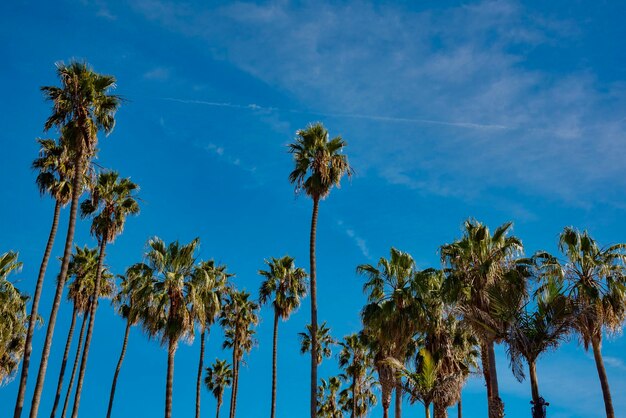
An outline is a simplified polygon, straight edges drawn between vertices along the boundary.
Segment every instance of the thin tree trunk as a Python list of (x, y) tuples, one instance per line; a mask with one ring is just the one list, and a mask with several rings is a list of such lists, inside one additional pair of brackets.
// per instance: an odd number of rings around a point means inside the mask
[(425, 418), (430, 418), (431, 414), (430, 413), (430, 405), (425, 405)]
[[(72, 418), (78, 418), (78, 412), (81, 398), (82, 390), (89, 352), (93, 331), (100, 292), (103, 266), (107, 240), (101, 237), (100, 249), (96, 276), (90, 311), (89, 321), (81, 361), (76, 389), (72, 414)], [(103, 236), (107, 235), (106, 231)]]
[(233, 383), (231, 393), (231, 399), (230, 418), (235, 418), (236, 406), (236, 402), (238, 385), (239, 369), (239, 361), (234, 358), (233, 379)]
[(81, 351), (84, 333), (86, 326), (88, 318), (88, 310), (83, 315), (83, 317), (79, 338), (76, 349), (76, 353), (73, 367), (69, 383), (67, 390), (63, 408), (61, 418), (65, 418), (69, 404), (69, 400), (79, 362)]
[(271, 406), (271, 418), (275, 418), (276, 403), (277, 385), (277, 347), (278, 329), (278, 325), (279, 315), (275, 310), (274, 315), (273, 345), (272, 364), (272, 383)]
[(357, 418), (357, 388), (357, 378), (355, 374), (353, 374), (352, 379), (353, 380), (352, 385), (352, 407), (351, 418)]
[(216, 418), (219, 418), (220, 416), (220, 412), (222, 401), (220, 397), (217, 402), (216, 414)]
[(171, 418), (172, 414), (173, 392), (174, 368), (175, 353), (177, 348), (177, 342), (171, 340), (169, 341), (168, 350), (167, 377), (166, 384), (165, 414), (165, 418)]
[(60, 202), (56, 201), (51, 229), (41, 263), (30, 313), (26, 337), (25, 341), (20, 381), (14, 414), (14, 418), (20, 418), (25, 398), (30, 361), (32, 350), (32, 341), (38, 315), (38, 309), (46, 271), (58, 228), (61, 206)]
[(115, 394), (117, 381), (126, 352), (131, 324), (130, 320), (127, 320), (123, 343), (122, 348), (120, 355), (113, 378), (108, 406), (107, 414), (107, 418), (110, 418)]
[(311, 224), (310, 239), (310, 279), (311, 313), (311, 359), (310, 416), (312, 418), (316, 418), (317, 414), (317, 366), (318, 350), (317, 331), (318, 327), (317, 318), (317, 292), (316, 269), (316, 256), (315, 252), (316, 238), (316, 232), (319, 204), (319, 197), (313, 197), (313, 208)]
[(492, 397), (489, 405), (489, 418), (504, 418), (504, 405), (499, 396), (498, 380), (497, 376), (496, 361), (493, 341), (490, 341), (487, 346), (488, 350), (490, 381)]
[(51, 418), (55, 417), (57, 409), (61, 395), (65, 371), (70, 350), (77, 316), (78, 310), (74, 304), (72, 315), (70, 327), (68, 333), (67, 339), (60, 371), (59, 376), (55, 398), (51, 414)]
[(388, 418), (389, 416), (389, 411), (388, 413), (389, 406), (383, 406), (383, 418)]
[(533, 402), (537, 403), (539, 398), (538, 381), (536, 370), (536, 364), (533, 360), (533, 362), (529, 362), (529, 372), (530, 376), (531, 390), (532, 398)]
[(200, 418), (200, 413), (201, 391), (201, 380), (203, 368), (203, 364), (205, 347), (205, 329), (203, 328), (201, 333), (200, 344), (200, 353), (198, 369), (196, 385), (196, 401), (195, 418)]
[(462, 418), (462, 398), (460, 395), (457, 405), (457, 418)]
[(481, 350), (481, 357), (482, 369), (487, 391), (488, 402), (490, 401), (492, 393), (491, 392), (491, 388), (489, 368), (489, 355), (486, 343), (481, 342), (480, 346)]
[(606, 413), (607, 418), (615, 418), (612, 401), (608, 379), (601, 352), (601, 337), (597, 338), (592, 338), (592, 344), (597, 371), (600, 381), (603, 394), (604, 401)]
[(399, 380), (396, 384), (395, 393), (395, 418), (401, 418), (402, 412), (402, 388), (401, 383)]
[[(49, 320), (35, 388), (30, 413), (30, 418), (37, 418), (48, 363), (49, 359), (56, 320), (65, 284), (71, 254), (76, 222), (76, 218), (79, 199), (82, 192), (82, 175), (85, 162), (81, 152), (77, 157), (76, 169), (72, 186), (72, 197), (68, 227), (60, 273), (58, 277), (56, 289)], [(20, 416), (21, 409), (14, 414), (16, 418)]]

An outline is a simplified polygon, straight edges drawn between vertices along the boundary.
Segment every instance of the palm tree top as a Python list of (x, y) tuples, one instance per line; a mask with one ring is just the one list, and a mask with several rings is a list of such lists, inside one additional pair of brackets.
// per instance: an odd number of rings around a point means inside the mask
[(266, 271), (260, 269), (258, 273), (266, 279), (262, 282), (259, 293), (259, 303), (262, 305), (266, 303), (274, 296), (272, 304), (276, 313), (283, 319), (287, 319), (292, 312), (299, 307), (301, 300), (307, 293), (307, 285), (306, 280), (307, 274), (303, 268), (297, 268), (293, 257), (287, 255), (281, 258), (271, 258), (265, 261), (269, 269)]
[(297, 130), (295, 141), (288, 145), (289, 151), (293, 155), (295, 167), (289, 176), (289, 181), (295, 185), (296, 193), (303, 191), (309, 196), (315, 199), (322, 199), (328, 196), (333, 186), (340, 186), (341, 177), (345, 174), (351, 177), (353, 171), (348, 162), (346, 155), (342, 154), (343, 148), (348, 144), (339, 136), (329, 139), (329, 133), (321, 122), (311, 123), (306, 129)]

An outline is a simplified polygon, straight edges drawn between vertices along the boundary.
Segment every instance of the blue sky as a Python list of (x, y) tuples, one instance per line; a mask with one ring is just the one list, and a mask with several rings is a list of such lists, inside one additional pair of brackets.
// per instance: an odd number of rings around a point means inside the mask
[[(554, 251), (559, 231), (568, 224), (587, 229), (603, 244), (626, 241), (626, 165), (626, 48), (625, 4), (621, 2), (414, 1), (390, 4), (357, 2), (244, 3), (152, 0), (121, 2), (59, 0), (55, 2), (4, 1), (0, 7), (4, 91), (0, 109), (0, 172), (5, 192), (0, 211), (0, 251), (17, 250), (25, 266), (14, 279), (31, 294), (54, 207), (49, 199), (39, 198), (30, 167), (49, 107), (37, 88), (55, 83), (54, 61), (84, 58), (98, 71), (118, 77), (118, 93), (125, 97), (113, 134), (101, 138), (98, 165), (114, 169), (141, 185), (142, 215), (128, 221), (125, 233), (109, 248), (107, 262), (116, 274), (141, 259), (147, 238), (156, 235), (167, 241), (201, 239), (199, 257), (227, 263), (239, 287), (257, 293), (264, 258), (290, 253), (299, 265), (308, 269), (308, 234), (311, 204), (305, 197), (295, 198), (287, 177), (292, 164), (284, 146), (309, 122), (321, 120), (333, 135), (343, 135), (356, 175), (321, 204), (318, 234), (318, 259), (320, 320), (327, 320), (337, 338), (357, 330), (364, 299), (355, 266), (387, 255), (391, 245), (411, 253), (421, 267), (438, 266), (438, 246), (459, 237), (462, 220), (473, 216), (494, 227), (511, 219), (529, 254), (539, 249)], [(578, 418), (602, 416), (602, 398), (592, 358), (573, 341), (538, 362), (540, 389), (550, 403), (551, 417)], [(166, 351), (134, 328), (118, 386), (116, 406), (117, 416), (159, 416), (163, 409)], [(123, 324), (106, 302), (99, 308), (81, 408), (83, 417), (103, 415), (123, 333)], [(287, 323), (280, 323), (278, 417), (305, 417), (308, 410), (308, 360), (299, 355), (296, 335), (308, 321), (308, 299)], [(258, 333), (259, 346), (249, 356), (241, 377), (239, 417), (252, 418), (269, 414), (272, 311), (264, 307)], [(174, 417), (193, 415), (198, 342), (180, 347), (176, 359)], [(607, 339), (603, 348), (618, 418), (626, 416), (626, 339), (617, 336)], [(517, 384), (508, 369), (504, 352), (499, 348), (499, 375), (508, 418), (528, 417), (529, 383)], [(49, 413), (71, 310), (65, 303), (59, 316), (41, 411)], [(484, 387), (476, 378), (463, 391), (466, 415), (486, 416)], [(50, 263), (40, 310), (47, 319), (58, 262)], [(216, 326), (208, 339), (207, 362), (230, 355), (221, 349), (221, 334)], [(0, 405), (8, 412), (14, 403), (17, 382), (0, 389)], [(80, 223), (75, 243), (95, 245), (85, 221)], [(335, 358), (324, 362), (319, 373), (324, 377), (337, 373)], [(203, 415), (213, 414), (214, 401), (203, 391)], [(33, 361), (38, 362), (44, 331), (36, 332)], [(55, 256), (61, 255), (63, 232), (55, 245)], [(407, 415), (422, 414), (420, 406), (408, 407)]]

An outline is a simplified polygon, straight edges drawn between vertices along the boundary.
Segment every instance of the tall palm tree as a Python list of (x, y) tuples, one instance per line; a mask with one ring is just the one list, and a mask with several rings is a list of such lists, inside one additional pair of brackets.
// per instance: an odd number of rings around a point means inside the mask
[(29, 367), (32, 350), (32, 340), (38, 315), (39, 303), (46, 271), (56, 236), (61, 209), (68, 203), (72, 196), (71, 185), (71, 158), (68, 154), (69, 148), (64, 144), (61, 136), (59, 143), (52, 139), (37, 139), (41, 147), (38, 158), (33, 161), (32, 168), (38, 171), (36, 182), (41, 195), (50, 194), (55, 201), (52, 223), (39, 271), (32, 303), (24, 347), (22, 368), (19, 393), (25, 385)]
[[(523, 251), (522, 243), (517, 237), (508, 235), (513, 224), (509, 222), (502, 225), (491, 234), (488, 227), (474, 220), (467, 220), (464, 225), (464, 234), (462, 238), (450, 244), (445, 244), (440, 248), (441, 258), (445, 267), (446, 279), (445, 285), (448, 297), (456, 303), (463, 313), (463, 317), (472, 325), (481, 342), (481, 356), (483, 372), (486, 381), (489, 410), (489, 418), (502, 418), (504, 414), (504, 406), (499, 394), (494, 345), (498, 336), (480, 324), (491, 316), (488, 293), (492, 289), (505, 286), (511, 286), (521, 293), (525, 292), (525, 283), (516, 273), (516, 256)], [(508, 275), (516, 279), (506, 280)]]
[(216, 359), (212, 366), (206, 368), (205, 384), (208, 390), (212, 392), (216, 400), (216, 418), (219, 418), (220, 414), (220, 410), (223, 400), (224, 388), (232, 386), (233, 376), (233, 370), (227, 362), (226, 360), (222, 360)]
[(349, 381), (351, 396), (351, 418), (359, 418), (363, 414), (358, 412), (359, 406), (359, 399), (365, 383), (371, 363), (368, 347), (363, 333), (347, 335), (339, 344), (341, 348), (339, 355), (339, 365), (344, 371), (345, 378)]
[(273, 346), (272, 363), (272, 375), (271, 418), (275, 418), (276, 402), (277, 378), (277, 354), (278, 322), (279, 318), (287, 320), (293, 311), (299, 307), (302, 299), (306, 294), (306, 279), (307, 275), (304, 269), (295, 267), (294, 257), (285, 256), (281, 258), (273, 258), (265, 261), (268, 266), (268, 271), (260, 270), (259, 274), (265, 278), (261, 285), (259, 293), (259, 304), (263, 305), (273, 298), (272, 304), (274, 311)]
[[(85, 319), (92, 298), (97, 274), (98, 262), (98, 248), (91, 249), (86, 246), (83, 248), (76, 246), (69, 263), (68, 274), (73, 280), (68, 286), (69, 289), (67, 299), (73, 303), (72, 315), (59, 375), (54, 403), (51, 414), (51, 418), (55, 417), (61, 396), (64, 378), (75, 326), (78, 315), (82, 315)], [(112, 276), (106, 267), (101, 275), (105, 285), (101, 287), (100, 293), (100, 297), (109, 297), (113, 291), (114, 285), (111, 280)], [(77, 352), (80, 352), (86, 322), (84, 318), (79, 337)], [(77, 355), (72, 374), (71, 383), (68, 389), (68, 393), (71, 391), (74, 379), (74, 375), (77, 365), (78, 356)]]
[(126, 326), (120, 356), (114, 374), (111, 389), (107, 412), (107, 418), (111, 416), (117, 381), (126, 352), (131, 327), (139, 322), (146, 314), (152, 294), (152, 290), (151, 271), (143, 264), (135, 264), (127, 269), (125, 275), (119, 276), (121, 278), (120, 289), (113, 301), (117, 308), (118, 313), (126, 320)]
[(204, 363), (205, 337), (209, 332), (210, 327), (215, 321), (220, 314), (227, 290), (227, 279), (233, 275), (226, 272), (226, 266), (222, 265), (218, 265), (212, 260), (201, 262), (195, 269), (193, 275), (193, 283), (192, 288), (194, 293), (193, 297), (192, 312), (196, 321), (200, 326), (200, 337), (201, 337), (199, 362), (196, 383), (196, 418), (200, 418), (201, 380)]
[(26, 310), (27, 297), (22, 294), (8, 279), (9, 274), (19, 271), (22, 267), (22, 263), (18, 261), (18, 254), (11, 251), (0, 255), (0, 386), (9, 381), (17, 370), (24, 346), (24, 342), (26, 335), (26, 325), (28, 317)]
[(108, 171), (99, 174), (91, 192), (91, 196), (81, 203), (81, 213), (83, 217), (92, 216), (91, 233), (97, 238), (99, 245), (98, 265), (89, 316), (89, 321), (83, 349), (72, 414), (72, 418), (77, 418), (89, 351), (93, 332), (101, 285), (103, 266), (107, 244), (114, 242), (115, 238), (123, 232), (127, 216), (139, 214), (139, 206), (135, 198), (138, 186), (127, 178), (120, 178), (118, 172)]
[[(50, 315), (47, 325), (46, 335), (30, 412), (30, 418), (37, 418), (52, 342), (57, 314), (61, 301), (72, 249), (79, 200), (83, 190), (85, 168), (96, 152), (97, 140), (97, 132), (102, 129), (107, 135), (113, 130), (115, 123), (114, 115), (120, 105), (120, 97), (108, 93), (115, 87), (115, 77), (96, 73), (85, 63), (73, 61), (69, 64), (57, 63), (57, 73), (62, 87), (46, 86), (41, 88), (45, 97), (53, 103), (52, 113), (43, 127), (48, 130), (56, 126), (63, 131), (74, 160), (72, 164), (72, 195), (69, 221), (62, 262)], [(28, 368), (23, 366), (14, 415), (14, 418), (21, 418), (27, 381)]]
[(339, 187), (341, 179), (344, 175), (351, 176), (352, 172), (346, 156), (342, 152), (347, 143), (339, 136), (330, 140), (328, 130), (320, 123), (315, 123), (310, 125), (305, 129), (297, 131), (295, 142), (288, 145), (289, 151), (294, 157), (295, 168), (289, 175), (290, 182), (294, 184), (296, 193), (303, 192), (313, 200), (313, 207), (310, 236), (310, 263), (311, 325), (313, 330), (312, 335), (310, 397), (310, 418), (315, 418), (316, 414), (317, 388), (317, 361), (319, 346), (316, 338), (318, 325), (317, 316), (317, 285), (315, 244), (319, 202), (328, 196), (333, 186)]
[[(317, 328), (317, 340), (319, 349), (317, 355), (317, 365), (320, 365), (324, 357), (326, 358), (330, 358), (332, 354), (332, 346), (337, 343), (330, 333), (330, 330), (325, 321)], [(311, 351), (312, 347), (313, 333), (312, 324), (306, 324), (306, 332), (297, 333), (300, 340), (301, 354), (304, 354)]]
[(383, 410), (386, 418), (391, 400), (391, 395), (394, 388), (396, 393), (395, 416), (401, 418), (402, 388), (400, 382), (391, 371), (389, 365), (381, 361), (390, 356), (402, 362), (406, 358), (413, 337), (420, 328), (421, 322), (418, 298), (415, 292), (415, 276), (416, 272), (415, 263), (411, 255), (391, 247), (389, 260), (381, 257), (377, 265), (364, 264), (357, 267), (357, 273), (365, 276), (367, 280), (363, 288), (367, 295), (368, 303), (363, 309), (361, 314), (366, 336), (373, 341), (377, 349), (375, 364), (378, 372), (381, 386)]
[(174, 366), (175, 355), (180, 339), (193, 339), (194, 331), (194, 320), (192, 310), (193, 289), (192, 284), (195, 259), (195, 252), (200, 240), (196, 239), (182, 246), (177, 240), (167, 245), (159, 238), (155, 237), (148, 241), (149, 250), (145, 256), (147, 268), (151, 271), (153, 292), (147, 314), (142, 319), (143, 326), (150, 336), (159, 338), (162, 344), (168, 346), (168, 357), (165, 404), (165, 418), (171, 418), (172, 414)]
[(238, 391), (239, 373), (239, 367), (245, 353), (249, 353), (256, 343), (254, 336), (255, 332), (252, 328), (257, 325), (259, 321), (258, 312), (259, 307), (258, 304), (250, 300), (250, 294), (244, 291), (238, 291), (233, 289), (229, 293), (220, 318), (220, 323), (224, 330), (224, 341), (223, 348), (232, 348), (233, 380), (230, 408), (230, 418), (235, 418)]
[(321, 383), (318, 389), (318, 398), (316, 416), (322, 418), (343, 418), (343, 413), (340, 404), (339, 394), (341, 387), (341, 378), (334, 376), (326, 380), (321, 378)]
[(597, 370), (602, 390), (607, 418), (615, 418), (608, 379), (601, 351), (603, 331), (614, 332), (621, 329), (626, 313), (626, 293), (624, 289), (626, 272), (626, 244), (618, 244), (602, 248), (586, 231), (581, 232), (571, 227), (566, 227), (560, 235), (559, 248), (566, 258), (563, 262), (546, 253), (540, 253), (535, 256), (547, 277), (556, 277), (563, 282), (564, 290), (573, 301), (576, 308), (574, 327), (579, 336), (585, 350), (592, 346)]

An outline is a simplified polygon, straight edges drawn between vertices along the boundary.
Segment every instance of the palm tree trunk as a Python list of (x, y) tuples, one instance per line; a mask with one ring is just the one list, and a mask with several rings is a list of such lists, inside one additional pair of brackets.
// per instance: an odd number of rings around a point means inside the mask
[(352, 380), (352, 405), (351, 418), (357, 418), (357, 387), (357, 380), (356, 373), (353, 373)]
[(529, 362), (529, 369), (531, 389), (532, 398), (533, 402), (537, 403), (539, 398), (538, 381), (536, 370), (536, 364), (533, 360), (532, 362)]
[(402, 410), (402, 389), (401, 382), (397, 382), (396, 384), (395, 393), (395, 418), (401, 418)]
[(388, 418), (389, 416), (389, 410), (388, 412), (389, 406), (384, 406), (383, 404), (383, 418)]
[(107, 418), (110, 418), (115, 394), (117, 380), (121, 369), (122, 363), (124, 359), (127, 347), (130, 329), (131, 329), (131, 324), (130, 320), (127, 320), (123, 343), (122, 348), (118, 362), (115, 371), (111, 388), (109, 403), (108, 402)]
[(205, 347), (205, 331), (204, 326), (201, 333), (200, 344), (200, 353), (198, 369), (196, 385), (196, 401), (195, 418), (200, 418), (200, 413), (201, 391), (201, 380), (203, 368), (203, 364)]
[(457, 405), (457, 418), (462, 418), (462, 398), (460, 395)]
[(25, 398), (29, 367), (32, 350), (32, 341), (38, 315), (38, 310), (45, 274), (55, 239), (60, 215), (61, 205), (59, 201), (56, 201), (51, 229), (46, 246), (40, 267), (28, 323), (27, 333), (25, 341), (20, 381), (14, 414), (14, 418), (20, 418)]
[(492, 392), (491, 393), (491, 388), (489, 368), (489, 355), (486, 342), (481, 342), (480, 346), (481, 350), (481, 361), (483, 374), (487, 390), (487, 394), (488, 402), (490, 401)]
[[(82, 153), (78, 153), (76, 167), (72, 187), (72, 197), (68, 227), (60, 273), (57, 280), (57, 285), (50, 315), (43, 349), (30, 412), (30, 418), (37, 418), (48, 363), (50, 354), (56, 319), (60, 305), (68, 270), (74, 236), (79, 198), (82, 193), (82, 175), (85, 162)], [(14, 414), (16, 418), (21, 415), (21, 409)]]
[(167, 371), (166, 390), (165, 413), (165, 418), (171, 418), (172, 414), (173, 394), (174, 367), (175, 354), (177, 347), (177, 341), (171, 340), (170, 339), (168, 347), (168, 356)]
[(239, 368), (239, 361), (234, 358), (233, 377), (233, 381), (231, 393), (231, 399), (230, 418), (235, 418), (236, 406), (237, 392), (238, 388)]
[(277, 385), (277, 349), (278, 327), (279, 314), (275, 311), (274, 314), (274, 320), (273, 343), (272, 368), (272, 379), (271, 412), (271, 418), (275, 418), (276, 403)]
[(51, 414), (51, 418), (54, 418), (58, 407), (62, 389), (65, 371), (69, 354), (76, 321), (78, 311), (76, 306), (74, 304), (72, 315), (70, 327), (68, 333), (67, 339), (60, 371), (59, 376), (55, 398)]
[(488, 352), (491, 392), (492, 396), (489, 405), (489, 418), (504, 418), (504, 405), (499, 396), (499, 392), (497, 375), (496, 362), (494, 347), (494, 342), (490, 341), (487, 346)]
[(311, 356), (310, 409), (310, 418), (316, 418), (317, 414), (317, 366), (318, 350), (317, 331), (318, 327), (317, 320), (317, 292), (316, 269), (316, 256), (315, 251), (316, 237), (316, 233), (319, 205), (319, 197), (315, 196), (313, 199), (313, 208), (311, 224), (310, 239), (310, 285), (311, 307), (311, 340), (312, 344), (311, 349)]
[(430, 405), (425, 405), (425, 418), (429, 418), (431, 417), (430, 410)]
[(596, 337), (592, 338), (592, 344), (597, 371), (600, 381), (603, 394), (604, 401), (606, 413), (607, 418), (614, 418), (614, 412), (613, 408), (612, 401), (608, 379), (601, 352), (601, 336)]
[[(103, 238), (101, 238), (97, 270), (94, 288), (90, 310), (89, 321), (81, 361), (76, 389), (72, 414), (72, 418), (78, 418), (78, 412), (80, 404), (83, 383), (86, 370), (87, 362), (93, 331), (100, 292), (103, 263), (105, 256), (106, 245), (107, 241)], [(106, 232), (102, 235), (107, 236)]]
[(217, 402), (216, 413), (216, 418), (219, 418), (220, 416), (220, 411), (222, 402), (220, 397)]
[(62, 412), (61, 418), (65, 418), (69, 404), (69, 400), (79, 362), (83, 340), (84, 332), (86, 327), (88, 315), (88, 310), (83, 315), (83, 319), (80, 332), (79, 334), (79, 338), (76, 349), (76, 353), (73, 367), (66, 395)]
[(441, 402), (434, 402), (434, 418), (446, 418), (448, 417), (446, 405)]

